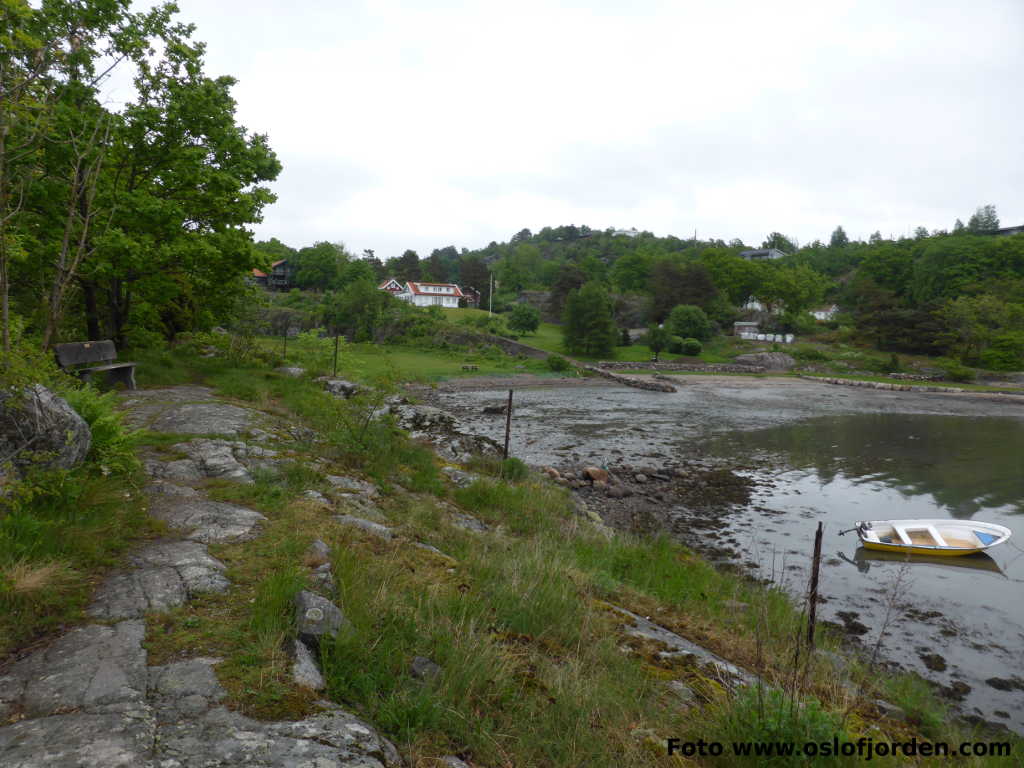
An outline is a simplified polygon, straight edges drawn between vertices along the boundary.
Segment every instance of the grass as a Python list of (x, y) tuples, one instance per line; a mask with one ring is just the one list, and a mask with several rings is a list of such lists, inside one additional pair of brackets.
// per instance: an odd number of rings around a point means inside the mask
[(1001, 387), (968, 383), (941, 381), (937, 382), (925, 381), (927, 382), (895, 379), (882, 375), (855, 375), (844, 373), (812, 373), (802, 372), (806, 375), (821, 378), (837, 378), (858, 381), (876, 382), (909, 386), (914, 387), (951, 387), (970, 392), (1009, 393), (1020, 393), (1024, 392), (1021, 388)]
[(145, 513), (139, 465), (134, 455), (134, 444), (113, 409), (113, 398), (87, 387), (62, 393), (92, 428), (92, 445), (84, 463), (72, 469), (50, 470), (38, 467), (25, 471), (17, 481), (9, 481), (0, 500), (0, 657), (41, 636), (82, 618), (93, 588), (106, 571), (119, 563), (123, 553), (138, 540), (158, 534), (163, 528)]

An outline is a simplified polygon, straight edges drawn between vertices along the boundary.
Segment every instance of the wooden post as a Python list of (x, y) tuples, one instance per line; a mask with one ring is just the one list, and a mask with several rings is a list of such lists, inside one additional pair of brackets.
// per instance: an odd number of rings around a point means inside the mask
[(333, 376), (336, 377), (337, 375), (337, 368), (339, 345), (339, 336), (335, 334), (334, 341), (333, 368)]
[(808, 624), (807, 639), (809, 649), (813, 650), (816, 621), (816, 611), (821, 554), (823, 531), (823, 525), (819, 521), (815, 536), (814, 549), (809, 596)]
[(509, 389), (508, 400), (506, 411), (506, 425), (503, 458), (507, 459), (509, 456), (510, 428), (511, 422), (512, 408), (513, 390)]

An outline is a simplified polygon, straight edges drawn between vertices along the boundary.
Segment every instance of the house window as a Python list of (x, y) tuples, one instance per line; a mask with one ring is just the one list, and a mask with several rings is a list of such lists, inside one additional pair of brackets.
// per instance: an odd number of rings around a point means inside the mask
[(431, 297), (432, 305), (442, 305), (444, 302), (444, 297), (436, 296)]

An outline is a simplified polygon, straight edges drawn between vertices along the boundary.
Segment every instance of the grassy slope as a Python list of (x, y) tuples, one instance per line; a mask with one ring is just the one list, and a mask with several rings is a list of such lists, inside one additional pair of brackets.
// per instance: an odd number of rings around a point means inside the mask
[[(659, 659), (655, 647), (621, 637), (606, 600), (650, 617), (783, 685), (791, 677), (792, 641), (802, 622), (801, 615), (782, 593), (716, 570), (676, 543), (603, 536), (573, 513), (567, 494), (535, 476), (517, 484), (488, 478), (462, 491), (443, 483), (434, 456), (384, 429), (361, 443), (353, 440), (342, 409), (367, 407), (326, 398), (310, 381), (284, 378), (258, 367), (242, 369), (192, 360), (181, 366), (222, 392), (319, 429), (329, 440), (276, 476), (258, 473), (254, 487), (215, 482), (211, 494), (261, 509), (269, 518), (267, 535), (249, 545), (223, 545), (212, 552), (227, 563), (238, 588), (225, 595), (207, 596), (150, 622), (147, 643), (155, 663), (185, 654), (219, 655), (227, 660), (217, 669), (235, 707), (254, 716), (277, 717), (309, 712), (310, 697), (290, 684), (285, 643), (294, 634), (288, 602), (307, 577), (301, 552), (317, 536), (331, 544), (342, 607), (354, 626), (323, 657), (330, 698), (360, 712), (390, 735), (413, 765), (430, 765), (439, 755), (457, 753), (485, 765), (603, 766), (682, 765), (664, 755), (663, 738), (804, 738), (816, 729), (837, 727), (849, 736), (903, 739), (923, 731), (887, 721), (878, 732), (869, 701), (881, 694), (908, 708), (930, 738), (954, 738), (929, 690), (908, 677), (883, 690), (852, 665), (864, 695), (853, 697), (839, 685), (831, 664), (817, 661), (807, 668), (803, 695), (820, 698), (827, 712), (791, 721), (726, 696), (717, 682), (684, 663)], [(388, 543), (334, 523), (331, 510), (301, 500), (305, 488), (325, 488), (320, 474), (309, 468), (313, 457), (328, 462), (319, 472), (365, 472), (383, 486), (382, 511), (399, 536)], [(662, 685), (669, 679), (686, 679), (699, 693), (699, 706), (683, 711)], [(411, 676), (408, 663), (417, 654), (435, 659), (444, 670), (439, 678), (425, 683)], [(452, 525), (450, 513), (461, 508), (492, 525), (492, 532), (476, 536)], [(436, 556), (408, 545), (413, 540), (426, 541), (452, 557)], [(359, 370), (343, 367), (343, 374), (357, 377)]]

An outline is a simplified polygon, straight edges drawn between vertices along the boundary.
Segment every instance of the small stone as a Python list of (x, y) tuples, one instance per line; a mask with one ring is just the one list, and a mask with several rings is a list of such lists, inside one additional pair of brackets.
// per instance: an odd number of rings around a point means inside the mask
[(315, 490), (306, 490), (302, 495), (304, 499), (314, 502), (329, 506), (330, 504), (329, 500), (321, 493)]
[(648, 479), (646, 475), (641, 473), (639, 473), (634, 476), (634, 481), (640, 484), (647, 483)]
[(556, 480), (560, 479), (561, 477), (560, 473), (556, 469), (552, 467), (545, 467), (544, 471), (551, 479)]
[(609, 498), (621, 499), (625, 497), (625, 491), (622, 486), (612, 486), (607, 489), (606, 493)]
[(293, 378), (299, 378), (305, 374), (305, 369), (301, 367), (295, 367), (283, 366), (275, 369), (275, 371), (285, 376)]
[(319, 538), (310, 544), (306, 551), (304, 556), (306, 565), (314, 567), (329, 563), (330, 559), (330, 547)]
[(313, 571), (310, 577), (310, 585), (316, 589), (331, 594), (336, 591), (336, 586), (330, 564), (323, 564)]
[(294, 599), (297, 631), (299, 636), (303, 641), (315, 646), (319, 643), (319, 639), (324, 636), (336, 637), (340, 629), (348, 623), (340, 609), (327, 599), (306, 590), (301, 590)]
[(471, 515), (459, 513), (454, 513), (452, 522), (456, 526), (474, 532), (487, 532), (488, 526), (484, 523)]
[(471, 768), (468, 764), (462, 760), (454, 756), (446, 756), (441, 759), (441, 763), (444, 768)]
[(602, 482), (607, 483), (609, 479), (608, 471), (597, 467), (591, 466), (585, 468), (582, 473), (593, 482)]
[(325, 690), (326, 686), (324, 679), (312, 654), (306, 645), (301, 642), (297, 642), (292, 645), (295, 658), (292, 667), (292, 676), (297, 685), (317, 691)]
[(420, 680), (427, 681), (435, 679), (440, 675), (442, 671), (441, 667), (429, 658), (421, 656), (417, 656), (413, 658), (410, 668), (412, 676)]

